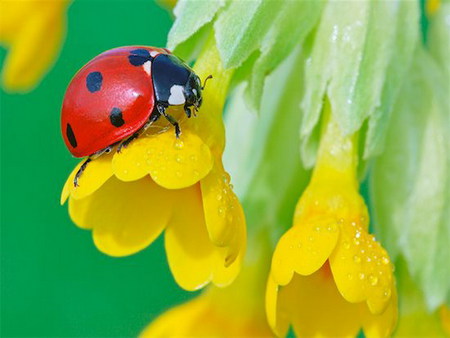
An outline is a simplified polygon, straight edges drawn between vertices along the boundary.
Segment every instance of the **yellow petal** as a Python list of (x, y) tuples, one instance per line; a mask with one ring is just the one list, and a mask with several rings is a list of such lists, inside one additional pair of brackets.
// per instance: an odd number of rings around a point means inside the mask
[(164, 313), (144, 329), (144, 331), (138, 336), (141, 338), (164, 337), (182, 337), (187, 335), (193, 328), (201, 326), (204, 319), (207, 318), (202, 314), (206, 314), (208, 304), (205, 302), (204, 297), (198, 297), (184, 304), (175, 307)]
[(154, 181), (163, 187), (170, 189), (180, 189), (193, 185), (207, 175), (212, 168), (213, 162), (210, 150), (199, 137), (191, 132), (186, 128), (178, 140), (171, 129), (163, 133), (151, 136), (143, 136), (130, 143), (127, 148), (122, 149), (121, 153), (115, 153), (113, 161), (113, 169), (116, 176), (123, 181), (132, 181), (141, 178), (149, 173)]
[(289, 315), (283, 307), (285, 305), (278, 301), (278, 295), (280, 286), (273, 280), (272, 275), (269, 275), (267, 284), (266, 293), (265, 304), (267, 317), (269, 325), (273, 330), (277, 336), (282, 337), (286, 336), (290, 324), (289, 319)]
[(173, 207), (171, 195), (171, 191), (161, 188), (148, 178), (130, 183), (124, 183), (112, 177), (99, 189), (85, 199), (71, 199), (69, 205), (69, 212), (74, 222), (82, 228), (92, 228), (94, 243), (100, 251), (112, 256), (123, 256), (135, 253), (143, 249), (152, 243), (165, 227), (168, 221)]
[(336, 287), (327, 262), (325, 266), (310, 276), (301, 276), (296, 274), (291, 282), (286, 286), (281, 288), (278, 301), (282, 303), (282, 307), (288, 313), (296, 335), (300, 337), (354, 337), (358, 332), (361, 326), (360, 315), (361, 308), (365, 306), (365, 303), (356, 304), (352, 304), (346, 301), (340, 294)]
[(8, 40), (10, 46), (3, 70), (3, 85), (7, 90), (16, 91), (23, 91), (30, 90), (38, 82), (54, 61), (61, 46), (63, 37), (66, 30), (66, 10), (68, 3), (67, 1), (27, 1), (33, 10), (29, 10), (28, 6), (23, 6), (20, 12), (16, 12), (14, 18), (22, 23)]
[[(227, 246), (233, 241), (233, 237), (238, 232), (237, 228), (245, 228), (245, 219), (239, 202), (231, 187), (229, 174), (224, 171), (221, 163), (217, 160), (209, 175), (204, 178), (201, 182), (201, 186), (202, 192), (206, 223), (209, 235), (213, 243), (218, 246)], [(238, 248), (234, 248), (233, 256), (236, 257), (236, 250), (239, 251)]]
[(112, 168), (111, 166), (112, 154), (104, 154), (98, 158), (89, 162), (78, 180), (78, 185), (76, 188), (73, 183), (73, 179), (81, 166), (85, 160), (81, 161), (75, 168), (70, 175), (64, 186), (61, 198), (62, 202), (67, 195), (67, 191), (69, 191), (71, 197), (77, 199), (81, 199), (91, 194), (102, 186), (112, 175)]
[(274, 253), (272, 263), (272, 271), (273, 277), (278, 284), (285, 285), (290, 281), (294, 272), (303, 275), (310, 275), (319, 269), (325, 262), (335, 247), (339, 234), (339, 228), (336, 220), (332, 218), (323, 216), (318, 216), (300, 220), (290, 229), (283, 235), (278, 244)]
[(350, 302), (360, 302), (366, 300), (371, 311), (376, 314), (381, 313), (388, 304), (393, 290), (393, 285), (392, 266), (386, 252), (376, 240), (365, 231), (367, 219), (356, 219), (354, 220), (345, 220), (341, 226), (341, 234), (338, 245), (333, 253), (330, 257), (330, 263), (337, 286), (339, 290), (345, 299)]
[(70, 174), (65, 183), (63, 187), (60, 199), (60, 204), (63, 205), (66, 201), (67, 199), (70, 195), (74, 187), (74, 179), (76, 174), (84, 162), (84, 160), (80, 162), (79, 162)]
[(177, 211), (175, 212), (165, 233), (165, 246), (168, 259), (169, 265), (176, 281), (183, 288), (191, 291), (199, 289), (211, 281), (213, 272), (214, 254), (214, 249), (208, 237), (203, 214), (201, 195), (199, 187), (197, 185), (184, 190), (182, 196), (178, 201)]
[(386, 309), (382, 314), (376, 315), (370, 312), (368, 308), (365, 309), (362, 314), (364, 332), (365, 336), (369, 338), (374, 337), (388, 337), (393, 331), (395, 327), (397, 320), (397, 296), (395, 288), (394, 289), (392, 296)]

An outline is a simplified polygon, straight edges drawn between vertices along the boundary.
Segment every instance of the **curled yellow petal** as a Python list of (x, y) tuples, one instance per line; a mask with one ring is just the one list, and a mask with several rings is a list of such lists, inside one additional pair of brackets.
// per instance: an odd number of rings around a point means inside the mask
[(273, 256), (272, 267), (273, 278), (281, 285), (289, 284), (294, 272), (303, 275), (310, 275), (319, 269), (325, 262), (335, 247), (339, 234), (337, 221), (332, 218), (320, 217), (314, 218), (312, 217), (295, 226), (283, 235), (278, 244)]
[(175, 136), (172, 129), (160, 134), (140, 137), (119, 153), (115, 153), (113, 160), (113, 169), (116, 176), (123, 181), (132, 181), (141, 178), (149, 173), (153, 180), (160, 185), (168, 189), (181, 189), (192, 185), (196, 183), (208, 174), (212, 167), (213, 163), (211, 152), (206, 144), (196, 135), (188, 130), (184, 131), (178, 140)]

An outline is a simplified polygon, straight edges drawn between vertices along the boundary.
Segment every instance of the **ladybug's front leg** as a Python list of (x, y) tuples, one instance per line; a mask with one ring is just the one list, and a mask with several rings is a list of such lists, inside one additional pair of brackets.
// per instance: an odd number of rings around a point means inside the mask
[(91, 158), (89, 156), (81, 166), (77, 172), (74, 178), (73, 184), (74, 182), (74, 187), (78, 187), (79, 185), (78, 183), (79, 179), (86, 168), (89, 162), (91, 162)]
[(165, 117), (175, 128), (175, 133), (178, 139), (181, 133), (181, 132), (178, 121), (172, 116), (166, 113), (166, 111), (165, 111), (167, 107), (163, 104), (159, 103), (157, 105), (157, 109), (159, 113)]

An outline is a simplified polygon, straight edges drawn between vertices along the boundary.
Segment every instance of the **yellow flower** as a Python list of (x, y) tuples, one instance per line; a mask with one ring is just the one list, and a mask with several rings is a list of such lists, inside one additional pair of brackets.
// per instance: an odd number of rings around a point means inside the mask
[(224, 146), (224, 128), (221, 116), (231, 72), (222, 69), (218, 53), (213, 43), (209, 43), (194, 67), (201, 79), (211, 74), (215, 77), (209, 81), (204, 93), (203, 105), (196, 118), (186, 119), (181, 126), (182, 136), (177, 140), (172, 127), (158, 133), (150, 132), (140, 137), (119, 153), (105, 154), (90, 163), (80, 178), (78, 187), (74, 187), (73, 179), (81, 164), (77, 166), (69, 177), (63, 189), (61, 203), (69, 197), (69, 212), (72, 219), (79, 227), (92, 230), (94, 243), (100, 251), (112, 256), (123, 256), (133, 254), (147, 247), (165, 230), (165, 244), (169, 265), (178, 284), (188, 290), (196, 290), (211, 281), (218, 286), (228, 285), (237, 276), (245, 249), (246, 235), (245, 220), (242, 208), (232, 189), (229, 176), (223, 168), (222, 157)]
[[(269, 257), (258, 246), (252, 254), (251, 264), (248, 256), (242, 272), (233, 284), (225, 288), (211, 287), (199, 296), (162, 314), (141, 333), (141, 338), (154, 337), (272, 337), (273, 333), (268, 325), (264, 311), (264, 278), (267, 274)], [(264, 242), (257, 244), (264, 246)]]
[(22, 1), (6, 0), (1, 3), (2, 18), (0, 22), (0, 43), (9, 49), (2, 72), (2, 84), (5, 89), (11, 91), (29, 91), (37, 84), (54, 62), (60, 49), (66, 30), (66, 10), (71, 1), (63, 0), (30, 0)]
[(326, 113), (317, 162), (310, 183), (297, 204), (292, 228), (284, 234), (278, 243), (273, 256), (271, 269), (266, 292), (266, 309), (270, 325), (280, 335), (284, 335), (291, 323), (298, 336), (355, 336), (362, 327), (367, 336), (385, 336), (391, 333), (395, 325), (397, 314), (397, 298), (392, 271), (393, 267), (386, 252), (372, 235), (368, 234), (368, 213), (364, 201), (358, 192), (357, 169), (357, 135), (343, 137), (339, 125)]

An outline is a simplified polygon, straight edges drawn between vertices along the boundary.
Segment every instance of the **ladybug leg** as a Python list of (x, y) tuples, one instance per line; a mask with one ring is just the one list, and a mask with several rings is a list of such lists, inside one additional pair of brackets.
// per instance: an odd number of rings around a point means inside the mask
[(117, 151), (119, 154), (122, 150), (122, 149), (127, 147), (133, 140), (137, 139), (140, 135), (139, 131), (133, 134), (133, 135), (129, 137), (121, 143), (120, 144), (118, 147)]
[(162, 104), (157, 104), (157, 108), (159, 113), (165, 117), (175, 128), (175, 133), (177, 138), (179, 138), (181, 131), (179, 125), (179, 124), (176, 119), (172, 116), (166, 113), (166, 107)]
[(73, 184), (74, 182), (74, 187), (78, 187), (79, 185), (78, 183), (79, 179), (86, 168), (89, 162), (91, 162), (91, 158), (89, 156), (81, 166), (77, 172), (74, 178)]
[(186, 105), (184, 105), (184, 109), (185, 113), (186, 114), (188, 118), (190, 118), (192, 114), (191, 109)]

